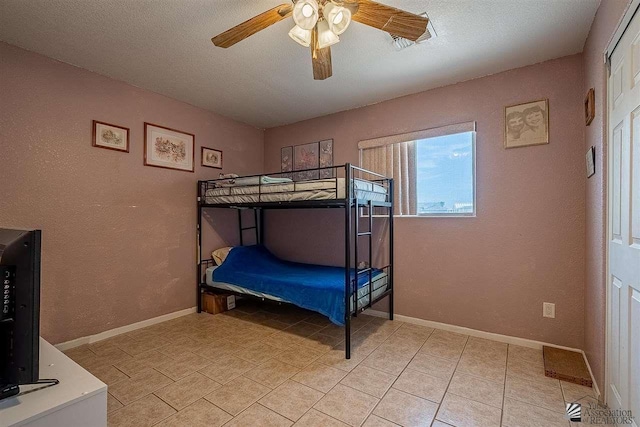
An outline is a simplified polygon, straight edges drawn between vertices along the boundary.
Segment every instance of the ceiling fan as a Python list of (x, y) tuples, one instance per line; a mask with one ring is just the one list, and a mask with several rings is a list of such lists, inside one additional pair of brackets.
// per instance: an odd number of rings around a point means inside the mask
[(427, 29), (428, 18), (369, 0), (292, 0), (291, 4), (282, 4), (260, 14), (212, 38), (215, 46), (227, 48), (280, 21), (292, 16), (296, 24), (288, 34), (293, 40), (305, 47), (310, 47), (311, 51), (314, 80), (323, 80), (332, 76), (332, 68), (330, 47), (339, 41), (339, 35), (345, 32), (352, 20), (412, 41), (420, 41), (430, 36)]

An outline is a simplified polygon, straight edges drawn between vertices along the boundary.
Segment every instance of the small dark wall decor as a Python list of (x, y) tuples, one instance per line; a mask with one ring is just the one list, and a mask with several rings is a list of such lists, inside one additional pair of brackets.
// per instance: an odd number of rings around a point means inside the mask
[(589, 178), (595, 174), (595, 147), (591, 146), (593, 147), (590, 147), (586, 154), (586, 166), (587, 178)]
[(590, 88), (585, 98), (584, 104), (585, 114), (585, 121), (587, 126), (590, 125), (595, 116), (595, 93), (594, 88)]
[(205, 167), (209, 167), (219, 169), (223, 169), (223, 152), (220, 150), (213, 149), (205, 147), (201, 147), (201, 165)]

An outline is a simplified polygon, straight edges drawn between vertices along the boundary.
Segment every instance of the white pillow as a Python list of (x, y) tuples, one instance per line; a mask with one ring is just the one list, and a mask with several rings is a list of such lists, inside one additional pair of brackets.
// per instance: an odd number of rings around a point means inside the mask
[(233, 247), (223, 247), (212, 252), (212, 257), (214, 261), (215, 261), (217, 265), (222, 265), (228, 255), (228, 254)]
[(239, 175), (231, 173), (227, 174), (220, 173), (219, 176), (220, 179), (234, 179), (239, 177)]

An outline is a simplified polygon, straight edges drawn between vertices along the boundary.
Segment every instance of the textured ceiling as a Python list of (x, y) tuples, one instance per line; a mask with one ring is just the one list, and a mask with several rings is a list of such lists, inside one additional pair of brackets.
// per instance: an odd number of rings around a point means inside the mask
[(582, 51), (581, 50), (600, 0), (378, 0), (383, 3), (418, 13), (427, 11), (439, 37), (399, 52), (394, 50), (386, 33), (355, 23), (341, 36), (341, 42), (332, 48), (333, 77), (324, 81), (313, 81), (309, 51), (293, 42), (287, 35), (294, 22), (289, 18), (228, 49), (215, 48), (211, 37), (285, 0), (3, 0), (0, 4), (0, 40), (205, 108), (261, 128), (277, 126), (381, 101)]

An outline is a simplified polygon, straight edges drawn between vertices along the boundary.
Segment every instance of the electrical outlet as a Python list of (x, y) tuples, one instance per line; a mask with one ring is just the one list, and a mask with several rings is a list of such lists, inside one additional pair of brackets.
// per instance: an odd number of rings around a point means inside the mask
[(555, 305), (554, 303), (550, 303), (544, 302), (543, 305), (543, 317), (550, 318), (555, 318)]

